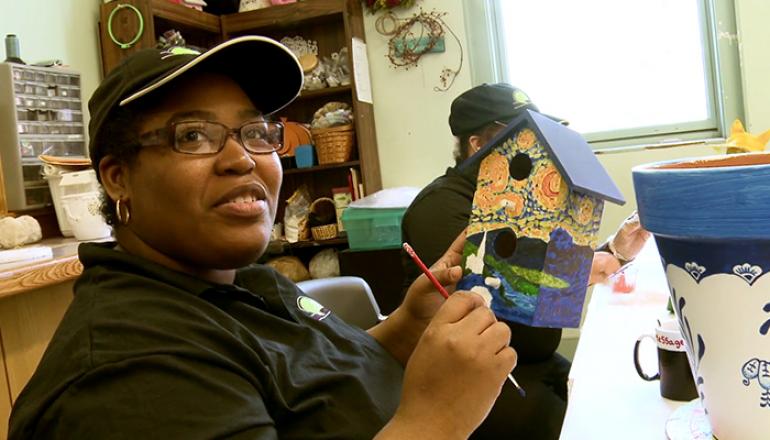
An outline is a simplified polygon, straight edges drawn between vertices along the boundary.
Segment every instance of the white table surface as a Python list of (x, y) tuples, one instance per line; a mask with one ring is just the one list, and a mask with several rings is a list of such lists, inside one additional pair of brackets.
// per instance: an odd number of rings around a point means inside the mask
[[(646, 382), (639, 377), (633, 364), (633, 347), (639, 335), (653, 332), (657, 318), (665, 316), (668, 297), (668, 288), (653, 239), (651, 239), (634, 263), (637, 276), (635, 290), (628, 294), (614, 293), (609, 285), (595, 286), (589, 303), (569, 377), (570, 390), (567, 411), (560, 440), (633, 439), (666, 439), (665, 425), (671, 413), (686, 402), (671, 401), (660, 396), (659, 381)], [(657, 366), (654, 342), (646, 340), (647, 349), (642, 351), (642, 360), (646, 371), (652, 373)]]

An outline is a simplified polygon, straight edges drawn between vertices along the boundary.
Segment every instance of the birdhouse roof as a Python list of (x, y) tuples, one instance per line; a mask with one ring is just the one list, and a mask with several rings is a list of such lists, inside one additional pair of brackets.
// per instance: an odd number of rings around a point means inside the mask
[(499, 145), (501, 140), (507, 139), (514, 132), (520, 130), (522, 125), (526, 125), (534, 131), (540, 143), (548, 153), (562, 176), (571, 189), (608, 201), (621, 205), (625, 204), (624, 197), (607, 172), (595, 156), (591, 148), (582, 136), (573, 130), (537, 112), (526, 110), (523, 114), (510, 122), (507, 127), (479, 151), (461, 165), (461, 170), (470, 167), (478, 167), (482, 159)]

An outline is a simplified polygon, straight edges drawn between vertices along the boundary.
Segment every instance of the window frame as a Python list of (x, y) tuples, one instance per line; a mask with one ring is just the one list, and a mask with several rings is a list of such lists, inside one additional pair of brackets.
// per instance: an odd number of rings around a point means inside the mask
[[(678, 143), (690, 143), (694, 141), (713, 142), (724, 139), (728, 135), (730, 126), (734, 118), (744, 120), (742, 85), (739, 58), (734, 0), (698, 0), (701, 17), (705, 24), (703, 41), (707, 70), (707, 83), (710, 105), (708, 121), (663, 125), (650, 128), (640, 128), (585, 134), (586, 138), (593, 148), (626, 147), (632, 145), (654, 145)], [(497, 2), (510, 0), (475, 0), (463, 2), (472, 85), (505, 81), (505, 54), (496, 31), (498, 24)]]

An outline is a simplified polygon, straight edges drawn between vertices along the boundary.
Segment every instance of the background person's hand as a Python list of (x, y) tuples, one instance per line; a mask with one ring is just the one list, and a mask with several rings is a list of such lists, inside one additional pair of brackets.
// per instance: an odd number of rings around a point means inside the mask
[(621, 268), (620, 262), (611, 253), (599, 251), (594, 253), (590, 276), (589, 277), (589, 285), (592, 285), (605, 282), (609, 277)]
[(510, 328), (496, 319), (492, 311), (486, 307), (481, 296), (468, 292), (455, 292), (441, 307), (420, 339), (406, 366), (401, 402), (393, 421), (411, 426), (419, 426), (425, 438), (467, 438), (480, 424), (487, 415), (499, 394), (507, 376), (516, 365), (517, 355), (509, 345), (510, 337)]
[(614, 249), (615, 254), (627, 261), (630, 261), (634, 259), (643, 247), (650, 235), (648, 231), (642, 228), (638, 214), (635, 210), (620, 226), (610, 241), (610, 249)]

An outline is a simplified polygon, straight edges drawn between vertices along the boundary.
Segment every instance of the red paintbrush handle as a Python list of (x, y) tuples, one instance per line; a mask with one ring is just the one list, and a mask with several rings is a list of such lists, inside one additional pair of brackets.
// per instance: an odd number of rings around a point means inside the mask
[(439, 292), (445, 299), (449, 297), (449, 294), (421, 260), (411, 246), (407, 243), (403, 243), (403, 248), (412, 259), (418, 266), (421, 270), (428, 278)]

